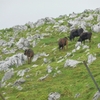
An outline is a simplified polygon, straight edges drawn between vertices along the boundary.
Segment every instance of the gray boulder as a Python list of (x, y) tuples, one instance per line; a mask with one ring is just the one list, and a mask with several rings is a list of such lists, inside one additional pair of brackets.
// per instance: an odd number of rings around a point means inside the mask
[(72, 68), (76, 67), (77, 64), (82, 63), (81, 61), (71, 60), (72, 59), (67, 59), (64, 65), (64, 67), (74, 67)]
[(90, 64), (94, 61), (96, 60), (96, 56), (91, 54), (89, 55), (88, 56), (88, 62), (87, 60), (88, 64)]
[(100, 43), (98, 43), (98, 48), (100, 48)]
[(56, 92), (52, 93), (50, 93), (48, 97), (48, 100), (60, 100), (60, 94)]
[(0, 62), (0, 71), (5, 70), (5, 71), (11, 67), (12, 66), (17, 66), (17, 67), (24, 64), (27, 59), (27, 58), (23, 53), (19, 53), (19, 54), (14, 55), (11, 57), (6, 58), (6, 60)]
[(24, 38), (20, 38), (18, 42), (17, 41), (16, 45), (18, 48), (19, 49), (23, 49), (25, 47), (29, 48), (30, 46), (30, 44), (28, 40)]
[(99, 100), (100, 98), (100, 92), (98, 90), (93, 97), (93, 100)]
[(13, 68), (11, 69), (9, 69), (5, 74), (2, 79), (2, 83), (3, 82), (10, 79), (14, 74)]
[(100, 32), (100, 23), (97, 24), (93, 26), (92, 27), (91, 29), (95, 32)]

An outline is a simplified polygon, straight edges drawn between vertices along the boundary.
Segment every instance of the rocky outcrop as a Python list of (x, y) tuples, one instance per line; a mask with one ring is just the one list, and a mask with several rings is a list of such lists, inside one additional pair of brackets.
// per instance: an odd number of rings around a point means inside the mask
[(5, 70), (3, 71), (7, 70), (12, 66), (16, 66), (17, 67), (23, 64), (24, 64), (27, 59), (27, 58), (24, 54), (20, 53), (15, 55), (14, 55), (11, 57), (6, 58), (4, 61), (0, 61), (0, 71)]

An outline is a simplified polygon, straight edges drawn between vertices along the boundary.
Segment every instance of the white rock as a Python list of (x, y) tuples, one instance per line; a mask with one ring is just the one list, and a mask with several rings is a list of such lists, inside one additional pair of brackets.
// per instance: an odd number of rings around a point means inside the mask
[(64, 67), (69, 67), (67, 66), (72, 67), (74, 67), (72, 68), (76, 67), (77, 64), (81, 63), (81, 61), (71, 60), (72, 59), (67, 59), (64, 65)]

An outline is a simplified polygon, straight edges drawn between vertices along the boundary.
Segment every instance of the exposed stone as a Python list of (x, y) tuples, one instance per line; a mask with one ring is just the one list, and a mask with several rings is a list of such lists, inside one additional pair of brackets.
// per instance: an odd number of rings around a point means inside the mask
[(64, 65), (64, 67), (74, 67), (72, 68), (76, 67), (77, 64), (82, 63), (81, 61), (71, 60), (72, 59), (67, 59)]
[(93, 97), (93, 100), (99, 100), (100, 98), (100, 92), (98, 90)]
[(14, 55), (11, 57), (6, 58), (6, 60), (0, 62), (0, 71), (9, 69), (9, 67), (13, 66), (17, 66), (17, 67), (24, 64), (27, 59), (27, 58), (23, 53), (19, 53), (19, 54)]
[(96, 60), (96, 56), (95, 56), (91, 54), (88, 56), (88, 62), (87, 60), (88, 64), (90, 64), (94, 61)]
[(15, 86), (19, 86), (20, 84), (25, 83), (25, 79), (23, 78), (19, 78), (21, 79), (16, 80), (13, 85)]
[(14, 74), (13, 68), (11, 69), (9, 69), (5, 74), (2, 79), (2, 83), (3, 82), (10, 79)]
[(98, 48), (100, 48), (100, 43), (98, 43)]
[(48, 74), (47, 74), (44, 76), (39, 78), (40, 82), (41, 81), (47, 78), (48, 76)]
[(49, 94), (48, 99), (49, 100), (60, 100), (60, 94), (56, 92), (53, 93), (53, 92)]
[(50, 73), (52, 72), (52, 68), (49, 64), (47, 67), (47, 72)]
[(93, 25), (91, 29), (95, 32), (100, 32), (100, 22), (97, 24), (95, 24), (94, 27)]
[(29, 72), (31, 70), (28, 68), (24, 69), (26, 70), (22, 70), (18, 71), (17, 75), (20, 76), (24, 76), (25, 72)]

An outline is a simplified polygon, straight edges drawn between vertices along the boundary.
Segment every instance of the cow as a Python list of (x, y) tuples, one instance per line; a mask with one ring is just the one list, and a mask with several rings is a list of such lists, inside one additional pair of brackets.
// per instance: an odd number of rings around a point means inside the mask
[(67, 49), (68, 49), (68, 38), (66, 37), (63, 38), (59, 39), (58, 43), (59, 47), (59, 51), (60, 49), (64, 49), (65, 44)]
[(90, 43), (91, 41), (92, 33), (90, 32), (83, 32), (80, 36), (78, 40), (78, 42), (81, 42), (81, 44), (83, 40), (85, 45), (85, 40), (87, 40), (88, 39)]
[(28, 60), (28, 64), (30, 64), (32, 59), (34, 55), (34, 53), (32, 49), (25, 49), (24, 54), (25, 55), (26, 55)]
[(82, 34), (84, 30), (82, 29), (84, 28), (81, 28), (77, 29), (73, 29), (70, 33), (69, 39), (72, 40), (74, 40), (74, 38), (80, 36), (81, 34), (81, 32)]

